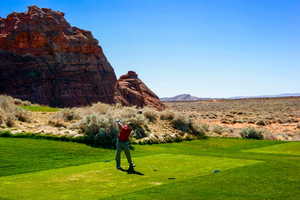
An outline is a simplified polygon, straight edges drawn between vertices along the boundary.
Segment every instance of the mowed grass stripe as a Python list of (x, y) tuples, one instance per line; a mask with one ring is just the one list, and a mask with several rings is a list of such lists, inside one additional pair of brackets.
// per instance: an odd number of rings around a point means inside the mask
[(259, 148), (252, 149), (248, 150), (244, 150), (244, 152), (264, 153), (271, 154), (282, 154), (293, 155), (300, 156), (300, 143), (298, 142), (290, 142), (288, 143), (287, 143), (275, 145)]
[[(145, 174), (144, 176), (132, 175), (119, 171), (114, 168), (114, 162), (104, 163), (95, 163), (83, 165), (43, 171), (32, 173), (3, 177), (0, 178), (0, 194), (2, 198), (14, 199), (31, 200), (53, 199), (58, 200), (79, 199), (90, 200), (128, 193), (151, 187), (173, 182), (180, 181), (198, 176), (213, 174), (213, 170), (217, 169), (221, 171), (244, 166), (260, 163), (262, 161), (202, 156), (163, 154), (148, 156), (136, 158), (137, 170)], [(177, 178), (171, 180), (167, 178)], [(121, 163), (124, 165), (127, 163)]]

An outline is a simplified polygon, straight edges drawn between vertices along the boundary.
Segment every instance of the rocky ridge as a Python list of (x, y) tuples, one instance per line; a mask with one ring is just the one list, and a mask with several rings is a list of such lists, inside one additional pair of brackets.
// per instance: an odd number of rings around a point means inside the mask
[(123, 105), (127, 106), (132, 105), (136, 105), (139, 107), (149, 106), (154, 107), (159, 110), (161, 110), (165, 109), (165, 105), (159, 100), (158, 96), (147, 87), (138, 77), (137, 73), (133, 71), (130, 71), (126, 74), (121, 76), (118, 80), (115, 87), (115, 101), (120, 103)]
[(126, 106), (135, 105), (141, 107), (147, 105), (156, 107), (158, 109), (163, 109), (164, 107), (157, 96), (139, 79), (130, 72), (126, 77), (122, 76), (118, 82), (113, 68), (107, 59), (97, 41), (90, 32), (70, 25), (64, 17), (64, 13), (45, 8), (40, 8), (36, 6), (29, 6), (27, 12), (23, 13), (13, 13), (4, 18), (0, 18), (0, 94), (6, 94), (21, 99), (30, 101), (34, 103), (59, 107), (69, 107), (89, 105), (95, 102), (102, 102), (111, 104), (119, 102)]
[(64, 18), (64, 13), (44, 8), (39, 8), (35, 6), (31, 6), (26, 13), (13, 13), (8, 15), (6, 19), (0, 18), (0, 81), (1, 79), (0, 93), (37, 103), (54, 106), (67, 107), (86, 105), (97, 101), (101, 101), (107, 103), (113, 103), (114, 86), (116, 82), (116, 78), (114, 70), (106, 58), (97, 40), (93, 38), (91, 32), (80, 29), (76, 27), (72, 27)]

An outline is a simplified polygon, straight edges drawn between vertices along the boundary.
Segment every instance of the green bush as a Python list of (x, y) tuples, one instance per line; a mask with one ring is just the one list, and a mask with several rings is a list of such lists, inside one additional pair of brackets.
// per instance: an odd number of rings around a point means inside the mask
[(240, 134), (242, 138), (251, 139), (256, 139), (260, 140), (264, 138), (263, 133), (263, 131), (262, 130), (258, 130), (254, 128), (250, 127), (246, 128), (245, 128), (240, 131)]

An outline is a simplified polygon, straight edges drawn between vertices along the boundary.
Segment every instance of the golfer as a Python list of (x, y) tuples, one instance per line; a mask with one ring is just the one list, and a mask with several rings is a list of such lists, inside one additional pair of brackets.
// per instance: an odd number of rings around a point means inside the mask
[(133, 171), (135, 166), (131, 158), (131, 156), (129, 148), (129, 137), (132, 131), (133, 125), (132, 127), (132, 123), (126, 124), (124, 126), (120, 120), (115, 121), (118, 123), (119, 129), (120, 130), (119, 134), (117, 138), (116, 147), (116, 153), (115, 157), (116, 163), (116, 167), (118, 170), (122, 170), (121, 166), (121, 154), (122, 150), (124, 150), (127, 160), (129, 164), (129, 168), (128, 171)]

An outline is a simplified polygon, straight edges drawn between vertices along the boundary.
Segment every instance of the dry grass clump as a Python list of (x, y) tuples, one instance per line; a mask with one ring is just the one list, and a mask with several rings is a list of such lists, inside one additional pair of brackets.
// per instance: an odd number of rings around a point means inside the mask
[(67, 127), (67, 126), (66, 122), (70, 122), (75, 121), (81, 119), (79, 112), (74, 108), (70, 109), (69, 107), (58, 112), (54, 115), (51, 118), (48, 122), (49, 125), (56, 127)]
[[(110, 110), (112, 106), (111, 105), (99, 102), (97, 103), (92, 104), (92, 106), (83, 107), (79, 108), (76, 109), (76, 113), (77, 112), (79, 116), (83, 117), (89, 115), (97, 113), (98, 114), (105, 114)], [(115, 105), (118, 106), (120, 105)]]
[(175, 117), (175, 113), (169, 110), (165, 110), (165, 111), (160, 112), (160, 119), (163, 120), (173, 120)]
[(184, 132), (188, 132), (190, 128), (191, 124), (192, 123), (190, 118), (188, 116), (181, 114), (176, 114), (174, 118), (171, 122), (172, 126), (173, 126), (173, 128), (180, 130)]
[(211, 131), (220, 135), (227, 130), (226, 129), (226, 128), (223, 127), (218, 125), (214, 125), (214, 127), (213, 125)]
[(30, 122), (31, 120), (30, 113), (16, 106), (14, 102), (16, 100), (10, 96), (0, 95), (0, 116), (1, 114), (0, 121), (0, 125), (5, 125), (9, 127), (11, 127), (15, 125), (15, 121), (18, 120), (24, 122)]
[(110, 147), (114, 147), (116, 139), (118, 133), (118, 129), (117, 125), (111, 115), (92, 114), (85, 117), (80, 121), (79, 126), (79, 127), (86, 136), (90, 144), (97, 146)]
[(80, 119), (80, 115), (78, 113), (75, 109), (71, 109), (67, 108), (68, 109), (64, 109), (58, 112), (54, 115), (54, 118), (62, 120), (66, 122), (67, 122)]
[(147, 137), (149, 130), (147, 125), (149, 121), (142, 112), (138, 109), (134, 107), (123, 107), (119, 105), (110, 105), (98, 103), (84, 109), (78, 109), (82, 118), (77, 122), (76, 127), (80, 129), (82, 133), (86, 135), (88, 139), (90, 144), (98, 146), (98, 145), (106, 147), (113, 147), (116, 141), (116, 138), (119, 131), (117, 125), (116, 120), (120, 120), (125, 124), (132, 123), (134, 131), (133, 136), (138, 139), (140, 138)]
[(242, 138), (251, 139), (257, 139), (259, 140), (264, 138), (263, 132), (264, 131), (260, 130), (250, 127), (245, 128), (241, 129), (240, 134)]
[(143, 109), (143, 115), (151, 122), (156, 122), (158, 117), (158, 112), (155, 110), (151, 108), (146, 107), (146, 108)]
[(184, 114), (182, 114), (176, 113), (176, 114), (173, 120), (171, 120), (171, 123), (172, 127), (178, 130), (188, 133), (192, 134), (198, 137), (206, 137), (206, 133), (210, 130), (209, 129), (208, 125), (198, 124), (194, 121), (188, 116)]

